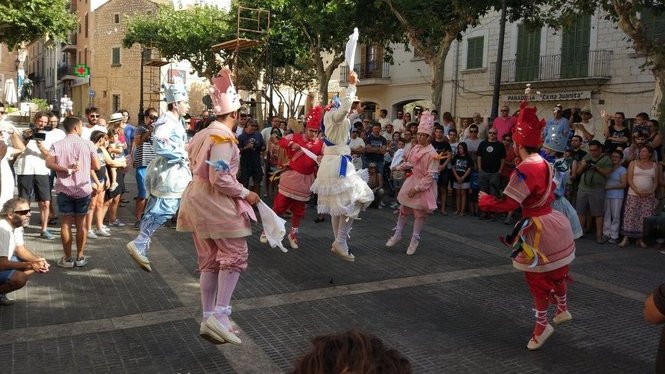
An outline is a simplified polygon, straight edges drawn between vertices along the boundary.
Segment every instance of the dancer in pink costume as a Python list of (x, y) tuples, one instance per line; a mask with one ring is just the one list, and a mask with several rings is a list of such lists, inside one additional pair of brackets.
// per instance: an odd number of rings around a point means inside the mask
[(407, 172), (407, 177), (398, 195), (398, 201), (401, 205), (398, 219), (393, 236), (388, 239), (386, 246), (391, 247), (398, 243), (402, 237), (402, 232), (406, 224), (407, 216), (411, 215), (415, 217), (412, 236), (406, 254), (413, 255), (418, 247), (421, 230), (426, 220), (428, 214), (437, 209), (437, 192), (438, 166), (441, 158), (430, 143), (432, 138), (434, 118), (428, 110), (421, 114), (420, 121), (417, 132), (418, 142), (405, 157), (405, 162), (401, 164), (399, 168)]
[(222, 69), (219, 77), (213, 78), (210, 95), (214, 103), (214, 111), (217, 116), (216, 121), (193, 137), (188, 146), (189, 160), (194, 179), (183, 192), (178, 220), (177, 231), (192, 232), (198, 256), (203, 317), (199, 335), (216, 344), (228, 342), (239, 344), (238, 332), (228, 319), (231, 312), (230, 300), (240, 275), (247, 267), (248, 249), (245, 237), (252, 234), (250, 220), (257, 220), (251, 206), (259, 201), (259, 196), (243, 187), (236, 177), (239, 167), (240, 152), (232, 129), (237, 119), (240, 103), (231, 79), (229, 69)]

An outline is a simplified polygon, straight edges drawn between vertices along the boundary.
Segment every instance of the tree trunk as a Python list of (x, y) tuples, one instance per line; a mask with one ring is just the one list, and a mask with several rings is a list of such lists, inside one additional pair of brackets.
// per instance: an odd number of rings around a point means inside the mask
[(319, 54), (316, 59), (315, 63), (317, 68), (317, 78), (319, 82), (319, 87), (318, 92), (320, 101), (323, 106), (327, 105), (328, 101), (328, 92), (329, 82), (333, 73), (337, 68), (344, 60), (343, 55), (335, 57), (328, 66), (324, 66), (322, 57)]
[(444, 37), (439, 46), (438, 52), (434, 61), (428, 62), (432, 70), (431, 93), (432, 106), (431, 110), (435, 109), (441, 111), (442, 91), (444, 83), (444, 73), (446, 58), (453, 41), (455, 40), (454, 36), (452, 37), (447, 34)]
[(665, 129), (665, 102), (664, 98), (665, 92), (665, 71), (653, 70), (653, 73), (656, 79), (656, 84), (653, 101), (653, 109), (651, 114), (654, 118), (658, 118), (660, 125), (660, 133), (662, 134)]
[[(645, 56), (655, 79), (655, 89), (651, 114), (658, 117), (661, 123), (665, 120), (665, 100), (663, 100), (665, 93), (665, 53), (661, 45), (657, 45), (648, 37), (643, 26), (639, 23), (634, 22), (634, 14), (632, 8), (632, 4), (621, 0), (613, 0), (611, 4), (617, 16), (617, 25), (632, 41), (633, 49), (640, 54)], [(661, 131), (665, 127), (661, 124)]]

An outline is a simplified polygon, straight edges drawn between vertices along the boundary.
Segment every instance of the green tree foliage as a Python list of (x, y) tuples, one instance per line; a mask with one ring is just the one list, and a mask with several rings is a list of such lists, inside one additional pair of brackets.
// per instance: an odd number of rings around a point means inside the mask
[[(217, 55), (210, 49), (214, 45), (235, 38), (235, 18), (224, 11), (212, 6), (196, 7), (186, 10), (176, 11), (170, 6), (162, 6), (154, 17), (148, 17), (138, 15), (131, 18), (128, 23), (126, 36), (123, 41), (124, 48), (130, 48), (137, 43), (150, 47), (157, 48), (166, 59), (188, 60), (199, 75), (205, 77), (210, 78), (217, 74), (221, 66)], [(229, 55), (222, 55), (223, 59)]]
[[(433, 0), (423, 1), (401, 0), (376, 0), (377, 7), (382, 5), (388, 8), (400, 24), (403, 31), (411, 45), (423, 56), (424, 60), (431, 70), (431, 99), (434, 107), (438, 109), (441, 104), (445, 61), (453, 42), (461, 38), (464, 31), (479, 24), (480, 18), (493, 9), (501, 10), (501, 0)], [(540, 1), (506, 0), (509, 13), (509, 19), (526, 18), (530, 20), (538, 17), (539, 13), (537, 5)]]
[[(402, 40), (403, 33), (399, 31), (397, 24), (387, 9), (375, 7), (373, 1), (363, 0), (359, 1), (349, 0), (258, 0), (259, 5), (272, 11), (273, 17), (271, 23), (271, 37), (277, 39), (277, 63), (283, 66), (293, 63), (304, 56), (310, 60), (314, 67), (319, 84), (318, 90), (321, 101), (325, 103), (328, 99), (328, 83), (334, 71), (344, 60), (345, 45), (354, 27), (359, 27), (360, 43), (387, 45), (392, 41)], [(390, 58), (389, 48), (386, 57)]]
[(654, 109), (660, 117), (661, 121), (665, 120), (665, 76), (665, 33), (663, 29), (665, 25), (665, 5), (664, 1), (640, 0), (629, 1), (623, 0), (550, 0), (549, 4), (554, 9), (559, 9), (555, 14), (543, 15), (544, 21), (554, 26), (564, 24), (578, 14), (592, 14), (599, 10), (601, 16), (616, 23), (619, 27), (631, 41), (633, 49), (639, 54), (645, 57), (646, 61), (643, 67), (650, 70), (653, 74), (656, 81), (656, 87), (653, 104)]
[(75, 16), (69, 14), (69, 0), (2, 0), (0, 4), (0, 42), (5, 43), (12, 49), (23, 42), (30, 42), (45, 37), (56, 40), (65, 40), (69, 31), (75, 29), (77, 25)]

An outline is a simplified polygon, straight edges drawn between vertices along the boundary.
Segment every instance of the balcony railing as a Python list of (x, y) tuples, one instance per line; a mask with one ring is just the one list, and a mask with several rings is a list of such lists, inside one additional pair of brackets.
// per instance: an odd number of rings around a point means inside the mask
[(57, 76), (58, 80), (63, 80), (64, 77), (71, 78), (74, 74), (74, 65), (66, 62), (65, 63), (61, 63), (58, 67), (57, 72)]
[(62, 49), (61, 47), (62, 52), (66, 52), (68, 51), (72, 52), (76, 52), (77, 38), (77, 34), (75, 33), (70, 33), (67, 38), (62, 44)]
[[(563, 61), (563, 55), (554, 55), (542, 56), (534, 63), (527, 61), (528, 59), (520, 60), (519, 59), (502, 61), (501, 78), (501, 84), (506, 84), (522, 82), (553, 81), (579, 79), (610, 79), (610, 71), (611, 51), (605, 50), (597, 50), (595, 51), (589, 51), (587, 55), (580, 58), (570, 58), (566, 57), (566, 61)], [(496, 63), (490, 63), (489, 85), (494, 85), (494, 80), (496, 69)]]
[[(359, 79), (390, 79), (390, 63), (382, 61), (367, 61), (367, 62), (354, 65), (354, 70), (357, 74)], [(344, 83), (347, 82), (348, 70), (348, 66), (340, 66), (340, 82)]]

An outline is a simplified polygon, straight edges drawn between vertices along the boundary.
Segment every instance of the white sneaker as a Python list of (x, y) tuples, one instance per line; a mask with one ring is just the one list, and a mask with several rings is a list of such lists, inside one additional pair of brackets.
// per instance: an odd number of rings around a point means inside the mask
[(214, 333), (226, 341), (230, 343), (237, 344), (242, 344), (241, 339), (235, 334), (228, 329), (223, 326), (213, 315), (208, 318), (205, 322), (205, 325)]
[(103, 227), (102, 228), (97, 230), (96, 233), (99, 236), (110, 237), (111, 235), (110, 229)]
[(402, 239), (401, 235), (394, 235), (390, 237), (386, 243), (387, 248), (388, 247), (392, 247), (395, 245)]
[(412, 238), (406, 252), (407, 255), (412, 255), (415, 253), (419, 243), (419, 240), (417, 239)]
[(529, 341), (527, 347), (530, 350), (535, 350), (539, 349), (552, 334), (554, 332), (554, 328), (549, 324), (548, 324), (541, 335), (537, 337), (536, 336), (532, 336), (532, 337)]
[(98, 238), (98, 237), (93, 230), (89, 230), (87, 234), (87, 237), (90, 239), (94, 239)]
[(565, 311), (560, 313), (554, 316), (553, 321), (556, 325), (572, 320), (572, 316), (570, 312), (567, 310)]
[(297, 232), (292, 231), (287, 235), (290, 246), (293, 249), (299, 249), (297, 237)]
[(331, 252), (342, 259), (346, 261), (353, 262), (355, 261), (355, 256), (349, 252), (349, 250), (342, 248), (337, 241), (334, 241), (332, 245)]
[(140, 267), (146, 271), (151, 272), (151, 266), (149, 260), (146, 256), (142, 255), (138, 248), (134, 242), (135, 241), (130, 241), (126, 246), (129, 253), (134, 260)]
[(209, 327), (208, 326), (204, 320), (200, 325), (200, 336), (206, 340), (214, 344), (223, 344), (228, 342), (225, 340)]

